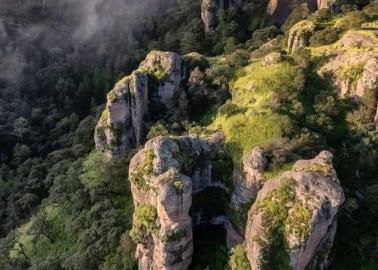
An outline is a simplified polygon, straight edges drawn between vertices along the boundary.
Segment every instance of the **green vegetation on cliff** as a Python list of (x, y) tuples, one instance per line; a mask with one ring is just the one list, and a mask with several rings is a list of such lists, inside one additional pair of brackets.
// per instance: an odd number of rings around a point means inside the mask
[[(187, 130), (206, 133), (221, 130), (225, 136), (226, 155), (222, 156), (201, 155), (197, 160), (182, 161), (187, 172), (211, 159), (214, 163), (214, 173), (231, 189), (233, 168), (241, 169), (242, 158), (256, 146), (265, 147), (269, 153), (269, 165), (263, 177), (269, 179), (290, 168), (296, 159), (311, 157), (326, 148), (334, 152), (336, 169), (347, 198), (345, 208), (340, 212), (334, 262), (330, 269), (377, 269), (376, 228), (378, 221), (377, 199), (378, 141), (377, 128), (373, 121), (377, 108), (377, 89), (367, 92), (360, 99), (342, 98), (330, 79), (319, 76), (318, 69), (335, 56), (342, 54), (352, 57), (354, 53), (377, 53), (377, 34), (378, 6), (375, 2), (362, 9), (360, 0), (357, 8), (350, 5), (341, 7), (341, 13), (336, 14), (323, 10), (315, 14), (308, 14), (297, 7), (282, 28), (265, 25), (265, 10), (260, 1), (250, 1), (242, 10), (221, 12), (219, 25), (211, 35), (203, 32), (198, 1), (178, 1), (160, 17), (148, 17), (130, 32), (110, 33), (115, 29), (126, 29), (123, 19), (107, 34), (99, 27), (99, 34), (80, 42), (63, 32), (75, 32), (77, 20), (61, 5), (32, 0), (30, 4), (11, 8), (6, 13), (1, 6), (1, 32), (6, 38), (1, 40), (0, 55), (8, 56), (5, 49), (16, 53), (3, 58), (5, 65), (21, 64), (23, 70), (0, 69), (0, 267), (5, 270), (76, 269), (93, 270), (137, 269), (134, 259), (135, 242), (143, 241), (143, 235), (155, 229), (156, 209), (152, 206), (139, 206), (134, 213), (129, 184), (130, 180), (139, 187), (149, 189), (143, 176), (153, 173), (154, 152), (149, 152), (143, 166), (128, 179), (128, 160), (105, 163), (101, 155), (93, 151), (93, 131), (108, 91), (117, 79), (131, 73), (150, 49), (169, 50), (184, 54), (196, 51), (206, 55), (190, 63), (190, 70), (198, 65), (204, 76), (204, 92), (217, 96), (220, 92), (229, 90), (231, 97), (222, 107), (215, 103), (208, 106), (193, 103), (191, 110), (200, 112), (193, 117), (176, 116), (175, 121), (164, 119), (150, 129), (149, 138), (159, 135), (177, 135)], [(288, 269), (288, 258), (283, 241), (284, 234), (293, 233), (305, 238), (309, 233), (308, 225), (309, 211), (295, 199), (289, 181), (263, 202), (272, 244), (266, 252), (266, 269)], [(224, 269), (227, 263), (227, 250), (223, 239), (204, 230), (196, 235), (198, 244), (196, 265), (205, 266), (211, 250), (211, 269)], [(303, 48), (290, 55), (285, 50), (290, 27), (304, 19), (311, 21), (315, 27), (307, 48)], [(336, 75), (355, 87), (363, 72), (363, 64), (343, 66)], [(212, 207), (215, 212), (223, 214), (230, 197), (214, 192), (210, 198), (203, 194), (198, 200)], [(237, 246), (231, 256), (229, 265), (232, 270), (247, 270), (249, 266), (243, 246)], [(150, 73), (157, 80), (165, 79), (169, 73), (160, 62)], [(236, 213), (236, 221), (243, 223), (252, 201)], [(167, 241), (176, 241), (188, 232), (178, 231), (168, 237)], [(179, 195), (183, 183), (176, 178), (172, 184)], [(327, 175), (331, 173), (325, 168), (314, 166), (311, 170)], [(354, 41), (343, 37), (358, 34), (362, 40), (353, 45)], [(293, 203), (294, 214), (289, 215), (286, 203)], [(109, 117), (105, 110), (101, 118), (104, 127)], [(64, 31), (52, 31), (60, 25), (69, 27)], [(23, 33), (23, 25), (37, 34)], [(120, 126), (113, 129), (119, 135), (125, 130)], [(132, 216), (138, 220), (132, 229)], [(156, 112), (163, 109), (152, 103)], [(208, 247), (208, 239), (215, 241)], [(160, 117), (158, 112), (150, 117)], [(98, 8), (97, 12), (109, 10)], [(108, 96), (110, 100), (120, 97)]]

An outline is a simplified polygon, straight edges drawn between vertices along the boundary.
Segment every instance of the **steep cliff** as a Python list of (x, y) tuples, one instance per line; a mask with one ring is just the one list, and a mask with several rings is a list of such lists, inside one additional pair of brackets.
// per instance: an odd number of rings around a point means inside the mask
[(234, 189), (231, 201), (231, 205), (233, 209), (237, 212), (242, 210), (245, 205), (250, 205), (252, 200), (256, 198), (257, 194), (263, 186), (263, 179), (264, 181), (263, 173), (267, 165), (268, 161), (263, 149), (259, 147), (255, 147), (251, 153), (244, 158), (243, 163), (243, 173), (239, 173), (239, 171), (235, 168), (234, 175)]
[(311, 160), (300, 160), (294, 165), (293, 169), (267, 182), (258, 194), (257, 198), (249, 213), (246, 232), (247, 254), (252, 269), (278, 269), (290, 267), (297, 270), (306, 269), (316, 261), (317, 267), (326, 266), (329, 253), (333, 243), (336, 227), (336, 215), (344, 200), (344, 193), (338, 182), (336, 174), (332, 164), (332, 154), (324, 150), (315, 158)]
[(286, 20), (296, 6), (300, 6), (312, 12), (313, 11), (317, 10), (318, 6), (315, 0), (303, 0), (299, 1), (287, 0), (269, 0), (268, 3), (267, 7), (268, 21), (269, 24), (274, 24), (280, 26), (285, 23)]
[(348, 2), (344, 0), (317, 0), (317, 7), (318, 9), (322, 9), (326, 8), (327, 9), (331, 9), (333, 11), (338, 11), (342, 4), (344, 4)]
[[(95, 141), (97, 150), (104, 153), (108, 159), (126, 156), (132, 148), (142, 143), (146, 134), (146, 120), (149, 116), (170, 110), (176, 105), (175, 101), (179, 98), (182, 91), (180, 85), (185, 76), (185, 69), (182, 58), (178, 55), (170, 52), (152, 51), (147, 55), (146, 59), (142, 62), (137, 70), (117, 83), (112, 91), (108, 93), (106, 107), (96, 127), (95, 134)], [(152, 107), (152, 103), (159, 106), (158, 112)]]
[(135, 208), (134, 223), (131, 233), (132, 238), (137, 244), (137, 250), (136, 255), (139, 261), (139, 269), (187, 269), (191, 262), (193, 251), (192, 227), (195, 222), (189, 214), (189, 210), (192, 205), (192, 195), (201, 191), (208, 187), (219, 187), (225, 189), (229, 187), (230, 179), (223, 173), (231, 169), (222, 149), (222, 143), (223, 137), (219, 134), (215, 134), (205, 139), (194, 136), (172, 137), (158, 137), (147, 142), (144, 148), (132, 158), (129, 171)]

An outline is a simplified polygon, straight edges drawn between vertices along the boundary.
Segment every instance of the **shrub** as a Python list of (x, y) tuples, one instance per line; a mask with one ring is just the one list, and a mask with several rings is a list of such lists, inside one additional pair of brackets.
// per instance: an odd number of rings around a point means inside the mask
[(229, 266), (231, 270), (250, 270), (250, 264), (247, 257), (246, 253), (245, 246), (241, 244), (238, 245), (232, 249), (232, 254), (229, 261)]
[(214, 65), (212, 66), (208, 69), (206, 71), (207, 80), (213, 85), (218, 87), (227, 89), (228, 87), (229, 81), (232, 76), (233, 71), (229, 65), (225, 64), (221, 64), (219, 65)]
[(227, 116), (231, 116), (240, 112), (242, 112), (242, 109), (240, 108), (235, 104), (231, 102), (228, 102), (223, 105), (219, 107), (217, 113)]
[(364, 8), (363, 11), (366, 15), (368, 19), (373, 21), (374, 20), (378, 20), (378, 3), (376, 2), (374, 3), (372, 3)]
[(250, 49), (259, 47), (265, 43), (275, 38), (279, 34), (282, 32), (275, 26), (269, 26), (269, 27), (258, 29), (253, 33), (251, 39), (247, 41), (247, 45)]
[(85, 160), (84, 159), (82, 170), (82, 174), (80, 175), (80, 179), (85, 186), (89, 189), (93, 189), (103, 185), (106, 178), (106, 167), (101, 154), (95, 151), (93, 151), (93, 152), (89, 154)]
[(338, 29), (332, 28), (325, 28), (325, 29), (318, 31), (317, 31), (311, 36), (310, 41), (310, 45), (313, 46), (317, 46), (328, 45), (333, 43), (337, 41), (340, 37), (340, 32)]
[(155, 207), (148, 205), (142, 205), (135, 209), (133, 227), (131, 231), (130, 232), (130, 236), (135, 243), (139, 243), (145, 241), (148, 236), (156, 229), (157, 210)]
[(345, 66), (340, 69), (338, 73), (339, 77), (344, 81), (348, 83), (354, 87), (356, 86), (357, 82), (361, 77), (363, 73), (363, 71), (365, 64), (363, 61), (362, 63), (358, 63), (350, 66)]
[(233, 66), (237, 67), (241, 67), (247, 65), (249, 61), (250, 56), (247, 50), (239, 49), (235, 51), (227, 57), (227, 61)]
[(163, 123), (159, 122), (152, 126), (147, 136), (147, 138), (148, 140), (159, 136), (168, 136), (169, 134), (169, 130), (165, 127)]

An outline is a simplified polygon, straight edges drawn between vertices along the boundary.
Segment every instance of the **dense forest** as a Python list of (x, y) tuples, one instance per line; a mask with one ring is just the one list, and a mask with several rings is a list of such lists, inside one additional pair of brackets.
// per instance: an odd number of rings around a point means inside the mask
[[(374, 1), (354, 0), (344, 1), (335, 8), (313, 10), (299, 1), (289, 1), (290, 9), (283, 23), (267, 11), (274, 1), (247, 0), (243, 1), (218, 1), (211, 10), (216, 9), (216, 24), (207, 30), (203, 7), (210, 1), (188, 0), (58, 0), (0, 0), (0, 269), (58, 270), (63, 269), (139, 269), (135, 252), (141, 241), (140, 231), (153, 235), (157, 211), (146, 206), (136, 206), (132, 185), (140, 178), (130, 177), (129, 163), (149, 139), (192, 135), (207, 136), (220, 131), (225, 139), (223, 156), (197, 157), (195, 162), (182, 158), (183, 171), (189, 173), (201, 159), (216, 161), (213, 166), (220, 178), (225, 179), (225, 194), (210, 190), (206, 196), (193, 195), (196, 201), (190, 212), (205, 205), (212, 213), (225, 211), (233, 225), (245, 231), (248, 213), (255, 199), (236, 211), (229, 210), (235, 172), (243, 170), (243, 159), (256, 147), (263, 147), (268, 159), (263, 177), (267, 181), (292, 168), (297, 160), (312, 159), (325, 149), (333, 154), (333, 164), (346, 199), (337, 214), (338, 225), (335, 240), (329, 251), (332, 263), (322, 268), (305, 269), (378, 269), (378, 118), (377, 111), (378, 89), (378, 66), (373, 63), (371, 69), (365, 68), (371, 59), (378, 59), (378, 3)], [(144, 120), (142, 141), (118, 158), (106, 159), (93, 136), (98, 136), (100, 124), (114, 99), (110, 91), (129, 74), (148, 72), (143, 67), (151, 52), (168, 51), (182, 56), (184, 78), (179, 84), (184, 94), (175, 100), (174, 108), (162, 109), (159, 102), (149, 101), (149, 114)], [(190, 269), (221, 269), (244, 270), (251, 269), (243, 242), (230, 250), (214, 228), (210, 232), (194, 226), (194, 255)], [(268, 257), (258, 269), (303, 269), (289, 266), (280, 253), (272, 248)], [(358, 89), (364, 73), (365, 85), (373, 84), (373, 89), (365, 89), (357, 100), (353, 94), (341, 95), (339, 89)], [(168, 75), (159, 69), (148, 75), (150, 89), (162, 83)], [(284, 249), (281, 227), (284, 222), (277, 220), (275, 249)], [(268, 200), (273, 215), (279, 217), (283, 210)], [(343, 64), (332, 74), (338, 64), (329, 62), (333, 56)], [(151, 173), (145, 162), (143, 173)], [(357, 59), (355, 63), (344, 59)]]

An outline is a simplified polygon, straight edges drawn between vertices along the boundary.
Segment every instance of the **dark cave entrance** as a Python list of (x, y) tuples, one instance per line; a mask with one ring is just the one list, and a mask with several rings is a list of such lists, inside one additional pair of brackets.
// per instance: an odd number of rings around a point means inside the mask
[(209, 187), (200, 192), (193, 194), (192, 205), (190, 212), (193, 222), (193, 241), (194, 249), (192, 263), (190, 269), (195, 270), (211, 269), (212, 270), (222, 270), (226, 269), (228, 258), (228, 251), (226, 241), (226, 231), (224, 227), (224, 223), (226, 219), (226, 207), (230, 200), (229, 196), (224, 189), (217, 187)]

